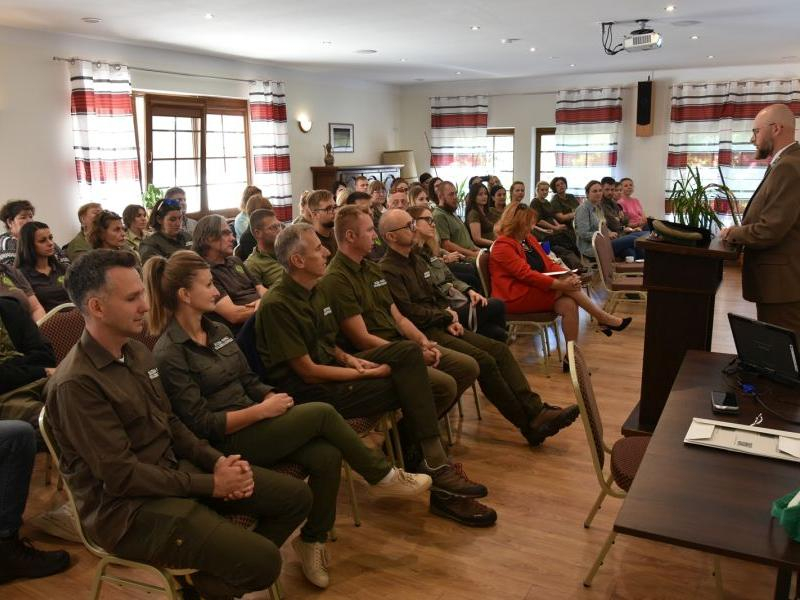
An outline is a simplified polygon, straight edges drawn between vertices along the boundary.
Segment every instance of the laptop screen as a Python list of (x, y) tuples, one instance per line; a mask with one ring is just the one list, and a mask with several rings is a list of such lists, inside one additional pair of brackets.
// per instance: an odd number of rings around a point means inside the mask
[(797, 384), (800, 383), (800, 371), (798, 367), (797, 338), (793, 331), (767, 323), (729, 313), (728, 316), (739, 360), (742, 365), (780, 380)]

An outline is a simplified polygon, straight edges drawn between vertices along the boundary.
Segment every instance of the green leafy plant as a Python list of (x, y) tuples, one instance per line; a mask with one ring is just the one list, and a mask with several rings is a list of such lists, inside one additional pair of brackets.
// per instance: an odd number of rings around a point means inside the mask
[(687, 167), (689, 176), (678, 180), (674, 183), (669, 199), (675, 220), (684, 225), (709, 229), (714, 225), (720, 228), (724, 225), (714, 209), (713, 202), (722, 195), (733, 207), (735, 198), (728, 187), (717, 183), (711, 183), (703, 185), (698, 168)]
[(150, 183), (147, 187), (145, 191), (142, 195), (142, 202), (145, 207), (148, 211), (152, 209), (158, 201), (162, 199), (163, 195), (162, 190)]

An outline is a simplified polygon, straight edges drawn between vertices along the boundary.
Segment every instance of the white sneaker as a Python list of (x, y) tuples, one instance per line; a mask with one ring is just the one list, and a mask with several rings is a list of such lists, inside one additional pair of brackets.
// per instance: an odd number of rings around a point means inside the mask
[(393, 470), (394, 476), (387, 481), (382, 481), (369, 487), (370, 493), (376, 497), (406, 497), (418, 495), (430, 489), (432, 484), (432, 480), (430, 476), (426, 474), (419, 474), (407, 473), (402, 469), (396, 468)]
[(28, 521), (32, 525), (50, 535), (68, 541), (80, 543), (81, 540), (75, 520), (76, 518), (72, 511), (68, 502), (65, 503), (50, 511), (38, 515)]
[(330, 582), (328, 573), (329, 555), (325, 544), (316, 542), (312, 543), (304, 542), (299, 535), (292, 542), (292, 546), (301, 561), (302, 569), (305, 576), (311, 583), (320, 588), (327, 588)]

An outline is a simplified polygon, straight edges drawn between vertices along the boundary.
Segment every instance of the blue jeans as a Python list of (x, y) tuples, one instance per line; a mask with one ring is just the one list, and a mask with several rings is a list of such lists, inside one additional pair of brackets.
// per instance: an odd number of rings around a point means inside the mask
[(615, 238), (611, 242), (615, 257), (620, 257), (631, 256), (637, 259), (644, 259), (644, 251), (641, 249), (635, 246), (636, 239), (643, 236), (649, 235), (650, 231), (643, 231), (639, 232), (634, 232)]
[(36, 450), (36, 440), (34, 428), (24, 421), (6, 420), (0, 422), (0, 538), (13, 536), (22, 526), (22, 517), (27, 499)]

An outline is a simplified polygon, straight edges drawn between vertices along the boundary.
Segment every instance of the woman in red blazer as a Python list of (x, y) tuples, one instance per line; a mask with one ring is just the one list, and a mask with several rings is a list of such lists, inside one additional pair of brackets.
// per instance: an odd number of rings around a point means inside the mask
[(491, 296), (505, 301), (508, 314), (554, 311), (562, 316), (562, 330), (567, 341), (576, 340), (579, 328), (578, 305), (590, 313), (602, 327), (601, 331), (606, 335), (625, 329), (631, 323), (631, 317), (621, 318), (605, 312), (582, 291), (580, 278), (571, 273), (560, 276), (550, 276), (543, 273), (566, 270), (563, 266), (554, 262), (547, 256), (539, 243), (530, 233), (532, 225), (539, 219), (536, 211), (521, 203), (509, 205), (500, 222), (500, 235), (492, 246), (490, 256)]

